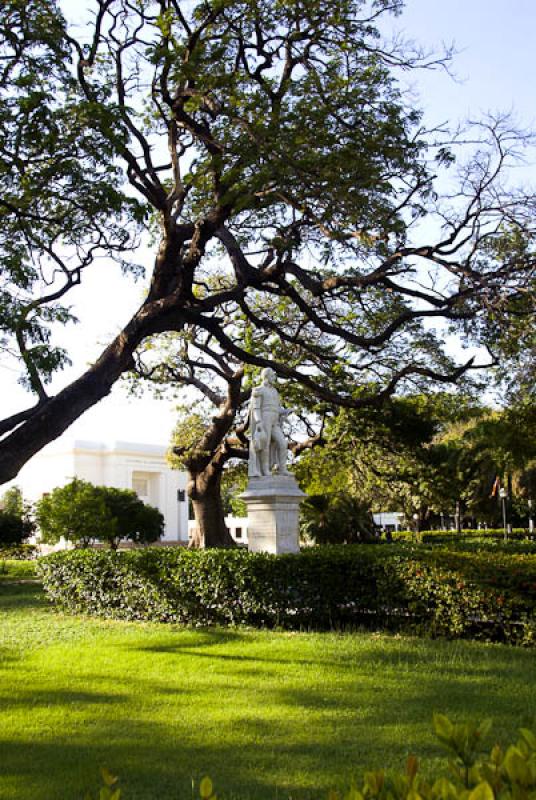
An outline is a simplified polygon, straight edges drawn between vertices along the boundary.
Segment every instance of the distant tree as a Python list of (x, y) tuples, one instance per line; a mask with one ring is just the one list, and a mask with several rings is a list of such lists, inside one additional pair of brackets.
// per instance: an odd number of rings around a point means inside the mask
[(510, 520), (517, 524), (526, 523), (530, 503), (536, 496), (536, 407), (530, 400), (501, 410), (486, 408), (467, 396), (438, 394), (393, 398), (376, 414), (344, 410), (329, 422), (325, 432), (326, 446), (305, 456), (297, 467), (303, 485), (309, 494), (323, 494), (335, 497), (338, 491), (346, 491), (376, 511), (403, 511), (408, 522), (415, 520), (419, 527), (439, 524), (453, 517), (458, 527), (476, 520), (496, 526), (502, 521), (498, 492), (492, 490), (498, 483), (508, 490)]
[(368, 504), (352, 495), (349, 491), (342, 490), (328, 494), (314, 495), (307, 497), (301, 507), (300, 535), (306, 539), (316, 544), (344, 543), (348, 544), (371, 541), (375, 541), (375, 525)]
[(108, 531), (113, 530), (114, 521), (102, 495), (93, 484), (75, 477), (66, 485), (55, 489), (41, 498), (36, 504), (36, 519), (43, 543), (56, 544), (62, 537), (80, 547), (87, 547), (93, 540), (106, 537)]
[(160, 511), (154, 507), (146, 504), (131, 490), (100, 486), (95, 487), (98, 495), (102, 500), (111, 518), (111, 525), (99, 534), (98, 538), (102, 541), (108, 541), (112, 549), (116, 549), (121, 540), (128, 540), (138, 544), (147, 544), (157, 541), (162, 535), (164, 531), (164, 518)]
[(133, 491), (111, 487), (97, 486), (75, 477), (70, 483), (55, 489), (49, 494), (42, 497), (36, 505), (36, 516), (43, 540), (48, 543), (55, 543), (62, 537), (79, 546), (86, 547), (93, 541), (107, 541), (112, 549), (116, 549), (121, 539), (127, 539), (137, 543), (147, 543), (156, 541), (162, 535), (164, 527), (164, 518), (158, 510), (143, 503)]
[(452, 479), (452, 470), (444, 449), (435, 447), (434, 441), (454, 420), (469, 417), (474, 413), (471, 401), (460, 396), (438, 393), (391, 398), (382, 408), (369, 411), (342, 410), (327, 423), (324, 435), (325, 446), (306, 455), (297, 467), (303, 486), (309, 494), (324, 494), (336, 496), (339, 491), (347, 492), (373, 511), (403, 511), (407, 519), (417, 516), (419, 526), (429, 520), (432, 514), (453, 509), (458, 490)]
[(508, 515), (511, 522), (518, 525), (526, 524), (528, 513), (528, 500), (534, 500), (536, 469), (536, 403), (528, 401), (499, 410), (484, 408), (470, 420), (449, 426), (431, 447), (442, 461), (442, 485), (446, 496), (456, 501), (471, 516), (495, 526), (502, 524), (502, 513), (498, 487), (506, 489), (508, 497)]
[(23, 543), (33, 531), (34, 527), (32, 523), (24, 518), (12, 513), (0, 510), (0, 546), (5, 545), (17, 545)]
[(5, 544), (20, 544), (26, 540), (35, 530), (35, 525), (30, 515), (30, 509), (24, 502), (22, 492), (19, 487), (15, 486), (5, 492), (0, 501), (0, 545)]
[(19, 486), (13, 486), (5, 492), (0, 500), (0, 510), (9, 513), (21, 516), (24, 514), (25, 507), (24, 506), (24, 501), (22, 491)]

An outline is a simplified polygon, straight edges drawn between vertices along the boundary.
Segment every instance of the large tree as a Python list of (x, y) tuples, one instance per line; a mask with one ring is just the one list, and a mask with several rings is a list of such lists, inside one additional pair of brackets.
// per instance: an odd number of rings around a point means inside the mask
[[(395, 70), (426, 64), (423, 54), (388, 46), (378, 37), (377, 22), (382, 14), (402, 8), (398, 0), (297, 0), (288, 3), (241, 0), (139, 0), (91, 0), (87, 27), (67, 25), (54, 0), (5, 0), (0, 25), (0, 127), (0, 244), (3, 260), (0, 312), (3, 348), (19, 357), (36, 404), (0, 421), (0, 483), (11, 479), (29, 458), (107, 394), (119, 376), (132, 367), (135, 350), (147, 337), (197, 326), (228, 353), (245, 364), (273, 367), (280, 376), (296, 381), (328, 403), (359, 407), (378, 403), (415, 375), (453, 382), (470, 364), (429, 364), (430, 324), (447, 321), (453, 327), (512, 306), (534, 270), (533, 196), (504, 189), (502, 174), (522, 140), (502, 119), (473, 130), (473, 155), (459, 168), (459, 186), (442, 201), (434, 189), (433, 174), (454, 159), (447, 146), (435, 146), (419, 125), (419, 116), (396, 86)], [(146, 298), (132, 318), (91, 367), (54, 396), (45, 385), (69, 355), (50, 343), (50, 325), (70, 319), (65, 299), (97, 257), (115, 258), (128, 270), (137, 267), (132, 252), (142, 229), (152, 232), (157, 248)], [(266, 339), (275, 355), (261, 353), (228, 324), (238, 311)], [(412, 223), (427, 213), (437, 221), (436, 232), (421, 242), (411, 240)], [(283, 341), (286, 360), (276, 357)]]

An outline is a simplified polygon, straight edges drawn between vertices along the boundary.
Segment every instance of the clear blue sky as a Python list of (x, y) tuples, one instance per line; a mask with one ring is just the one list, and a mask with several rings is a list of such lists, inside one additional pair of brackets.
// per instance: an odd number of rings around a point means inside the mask
[[(429, 124), (450, 123), (492, 111), (513, 111), (520, 125), (536, 128), (535, 50), (536, 0), (407, 0), (405, 13), (391, 24), (428, 48), (440, 48), (442, 42), (449, 44), (454, 41), (459, 51), (451, 67), (458, 77), (457, 83), (440, 71), (405, 74), (418, 94)], [(74, 365), (57, 383), (58, 387), (68, 378), (74, 378), (128, 318), (141, 299), (142, 285), (133, 286), (117, 274), (107, 276), (108, 290), (105, 297), (98, 279), (106, 267), (102, 265), (96, 275), (73, 293), (76, 310), (83, 323), (67, 335), (73, 347)], [(67, 436), (110, 441), (116, 439), (167, 444), (174, 419), (173, 404), (155, 401), (128, 400), (120, 389), (115, 389), (112, 394), (73, 425)], [(2, 368), (0, 373), (3, 399), (2, 410), (8, 413), (30, 402), (14, 385), (12, 373)], [(536, 183), (535, 166), (527, 165), (526, 178)], [(81, 0), (64, 0), (67, 5)], [(147, 252), (148, 267), (152, 256)]]
[(431, 118), (437, 121), (475, 116), (482, 112), (513, 109), (525, 125), (534, 125), (536, 118), (536, 83), (535, 54), (536, 4), (533, 0), (407, 0), (404, 15), (397, 19), (395, 24), (406, 32), (407, 36), (429, 45), (454, 42), (459, 52), (454, 61), (453, 68), (461, 82), (455, 83), (446, 76), (435, 73), (422, 74), (419, 79), (423, 104)]

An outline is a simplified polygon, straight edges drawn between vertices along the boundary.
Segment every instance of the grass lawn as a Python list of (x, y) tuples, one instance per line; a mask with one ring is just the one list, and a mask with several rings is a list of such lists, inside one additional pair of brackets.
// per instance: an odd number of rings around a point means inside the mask
[(374, 766), (401, 767), (410, 751), (423, 756), (423, 770), (431, 769), (443, 754), (432, 733), (431, 712), (440, 711), (459, 721), (491, 716), (494, 720), (493, 738), (506, 742), (520, 726), (536, 723), (536, 660), (534, 652), (498, 645), (424, 640), (369, 634), (313, 634), (224, 629), (185, 630), (173, 626), (111, 622), (60, 615), (48, 608), (38, 584), (30, 583), (26, 565), (15, 575), (0, 576), (0, 799), (5, 800), (81, 800), (88, 789), (96, 793), (101, 765), (120, 775), (125, 800), (167, 800), (192, 797), (191, 781), (209, 773), (220, 796), (251, 798), (326, 798), (329, 787), (347, 787), (352, 776)]

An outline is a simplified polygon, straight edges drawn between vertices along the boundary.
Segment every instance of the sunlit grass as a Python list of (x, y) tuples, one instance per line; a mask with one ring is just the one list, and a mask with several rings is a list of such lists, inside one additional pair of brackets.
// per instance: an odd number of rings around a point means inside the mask
[(121, 777), (125, 800), (191, 798), (191, 779), (210, 774), (220, 795), (259, 798), (292, 797), (326, 797), (328, 787), (345, 786), (366, 767), (401, 766), (410, 751), (422, 755), (426, 770), (442, 756), (431, 730), (431, 713), (438, 710), (460, 720), (493, 717), (495, 737), (504, 742), (523, 724), (533, 723), (536, 715), (535, 652), (503, 646), (363, 634), (311, 634), (224, 629), (186, 630), (171, 626), (112, 622), (59, 615), (48, 608), (37, 584), (5, 581), (0, 585), (0, 797), (10, 800), (76, 800), (98, 784), (98, 768), (105, 765)]

